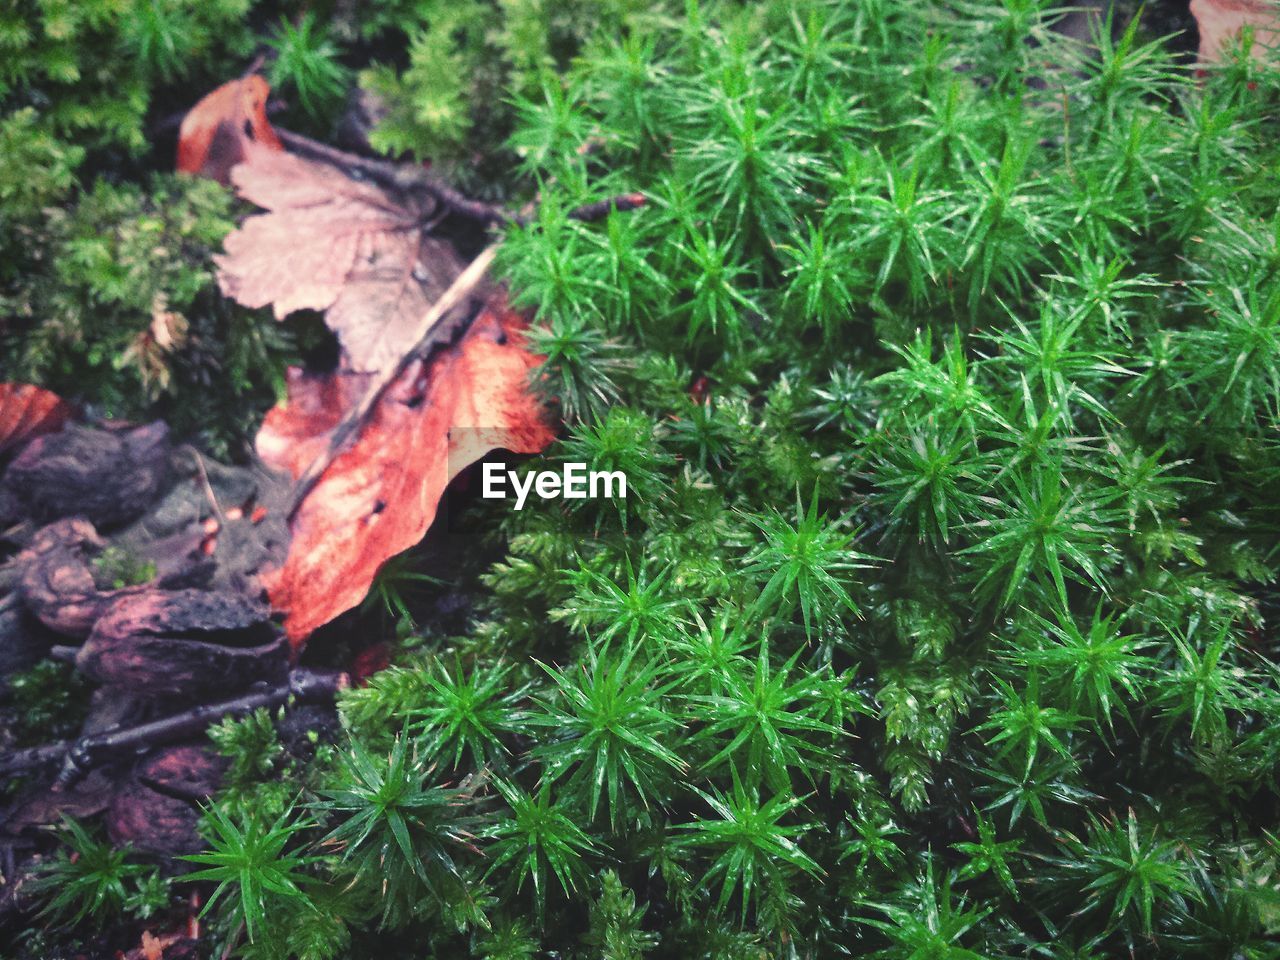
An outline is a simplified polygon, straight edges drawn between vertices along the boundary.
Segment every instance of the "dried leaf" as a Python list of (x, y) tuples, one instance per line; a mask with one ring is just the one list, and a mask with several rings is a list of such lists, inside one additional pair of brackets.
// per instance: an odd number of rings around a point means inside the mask
[(4, 830), (10, 834), (18, 834), (30, 828), (56, 823), (64, 816), (85, 819), (100, 814), (109, 808), (121, 777), (120, 770), (99, 767), (92, 770), (68, 789), (54, 789), (46, 784), (36, 786), (18, 799), (13, 806), (4, 811)]
[(226, 254), (217, 258), (222, 292), (249, 307), (272, 305), (279, 320), (299, 309), (327, 310), (326, 321), (338, 336), (352, 370), (373, 373), (395, 364), (419, 339), (418, 322), (463, 267), (448, 243), (425, 235), (423, 228), (434, 211), (430, 201), (418, 194), (395, 195), (372, 182), (353, 179), (336, 167), (289, 154), (251, 147), (246, 161), (232, 172), (232, 181), (243, 196), (270, 212), (251, 217), (225, 240)]
[(150, 931), (143, 931), (140, 948), (142, 954), (143, 960), (164, 960), (164, 941), (152, 935)]
[[(525, 387), (529, 370), (540, 361), (525, 348), (522, 319), (499, 302), (483, 310), (457, 344), (435, 351), (427, 361), (414, 360), (387, 390), (356, 441), (333, 461), (296, 511), (288, 557), (282, 569), (264, 576), (272, 605), (286, 614), (285, 629), (293, 643), (362, 601), (383, 562), (416, 544), (429, 529), (446, 486), (459, 471), (495, 448), (524, 454), (541, 451), (554, 439), (540, 406)], [(321, 450), (342, 411), (326, 406), (325, 396), (351, 399), (352, 385), (294, 375), (287, 405), (270, 410), (257, 441), (261, 457), (298, 476), (310, 459), (291, 455), (290, 446), (307, 442)]]
[(1197, 22), (1200, 36), (1199, 54), (1202, 61), (1215, 62), (1220, 61), (1225, 48), (1236, 42), (1243, 28), (1251, 25), (1254, 29), (1253, 57), (1268, 56), (1280, 43), (1280, 6), (1273, 0), (1192, 0), (1190, 10)]
[(139, 946), (123, 954), (117, 954), (124, 960), (195, 960), (202, 955), (197, 940), (187, 935), (185, 929), (165, 932), (156, 935), (149, 931), (144, 931)]
[(286, 471), (295, 479), (328, 448), (330, 438), (345, 414), (356, 405), (373, 379), (373, 375), (340, 370), (325, 376), (312, 375), (297, 367), (290, 367), (286, 375), (289, 402), (269, 411), (255, 442), (258, 455), (269, 466)]
[(248, 146), (257, 144), (274, 151), (283, 149), (266, 116), (265, 108), (270, 88), (263, 78), (255, 75), (225, 83), (202, 99), (184, 118), (179, 132), (177, 170), (215, 179), (225, 185), (229, 184), (231, 168), (245, 160)]
[(32, 437), (60, 430), (72, 413), (72, 406), (52, 392), (32, 385), (5, 383), (0, 383), (0, 457)]
[(142, 938), (140, 947), (144, 960), (163, 960), (164, 946), (162, 941), (151, 934), (150, 931), (144, 931)]

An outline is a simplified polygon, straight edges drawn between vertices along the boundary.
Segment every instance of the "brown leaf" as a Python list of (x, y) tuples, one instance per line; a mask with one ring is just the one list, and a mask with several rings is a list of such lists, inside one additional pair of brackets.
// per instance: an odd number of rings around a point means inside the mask
[(230, 182), (231, 169), (246, 158), (247, 147), (257, 144), (274, 151), (282, 150), (282, 146), (266, 117), (265, 108), (270, 88), (263, 78), (255, 75), (225, 83), (202, 99), (185, 117), (180, 128), (176, 167), (180, 171), (208, 177), (226, 185)]
[(1253, 57), (1269, 56), (1280, 42), (1280, 8), (1274, 0), (1192, 0), (1190, 10), (1197, 22), (1200, 36), (1199, 54), (1202, 61), (1215, 62), (1220, 61), (1225, 48), (1236, 42), (1243, 28), (1251, 25), (1254, 29)]
[(185, 930), (161, 932), (158, 936), (149, 931), (143, 932), (139, 946), (119, 956), (126, 960), (195, 960), (201, 955), (196, 939), (186, 936)]
[(376, 372), (398, 362), (419, 338), (418, 322), (462, 268), (449, 243), (425, 235), (423, 228), (435, 209), (427, 198), (410, 192), (398, 197), (372, 182), (353, 179), (335, 166), (251, 146), (246, 159), (231, 175), (240, 194), (270, 212), (251, 217), (225, 240), (225, 254), (217, 258), (222, 292), (250, 308), (273, 304), (277, 319), (303, 308), (326, 311), (326, 323), (336, 332), (354, 372)]
[(46, 785), (37, 786), (23, 796), (11, 807), (4, 811), (4, 830), (12, 835), (34, 827), (56, 823), (64, 816), (85, 819), (96, 815), (108, 809), (118, 785), (121, 771), (114, 769), (95, 768), (68, 789), (55, 790)]
[(72, 406), (52, 392), (28, 384), (0, 383), (0, 456), (33, 437), (60, 430), (72, 413)]
[(267, 465), (288, 472), (295, 480), (307, 467), (327, 450), (330, 438), (346, 412), (355, 406), (372, 380), (373, 374), (360, 374), (344, 369), (325, 376), (312, 375), (297, 367), (290, 367), (287, 372), (288, 403), (269, 410), (255, 442), (257, 453)]
[[(413, 360), (387, 390), (355, 442), (331, 463), (296, 511), (288, 558), (281, 569), (264, 577), (273, 606), (286, 614), (285, 629), (294, 644), (302, 642), (311, 632), (362, 601), (383, 562), (416, 544), (430, 527), (447, 484), (462, 469), (495, 448), (524, 454), (542, 451), (554, 438), (539, 403), (526, 390), (527, 375), (540, 360), (526, 350), (522, 319), (500, 302), (485, 308), (457, 344), (435, 351), (427, 361)], [(293, 376), (286, 405), (270, 410), (257, 440), (262, 458), (298, 476), (311, 458), (291, 456), (290, 449), (302, 442), (324, 450), (329, 433), (344, 411), (327, 406), (326, 397), (349, 400), (359, 392), (329, 378)]]

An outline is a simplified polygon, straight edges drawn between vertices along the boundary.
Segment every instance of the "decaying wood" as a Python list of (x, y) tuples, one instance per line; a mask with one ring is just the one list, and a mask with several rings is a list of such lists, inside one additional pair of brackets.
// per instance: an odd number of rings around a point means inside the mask
[(91, 556), (105, 548), (105, 542), (87, 519), (73, 517), (59, 520), (40, 529), (12, 563), (19, 576), (17, 592), (27, 609), (49, 628), (58, 633), (77, 638), (87, 636), (96, 622), (117, 598), (145, 588), (135, 587), (106, 591), (98, 589), (89, 565)]
[(145, 852), (173, 856), (197, 852), (204, 846), (197, 828), (199, 817), (198, 805), (215, 792), (227, 767), (227, 762), (202, 746), (187, 744), (158, 750), (142, 759), (135, 767), (128, 779), (115, 791), (105, 817), (108, 835), (115, 844), (128, 844)]
[(288, 675), (288, 653), (282, 634), (272, 622), (268, 605), (236, 592), (187, 589), (175, 591), (151, 590), (119, 598), (101, 615), (75, 659), (78, 671), (99, 682), (119, 686), (141, 696), (202, 696), (244, 689), (256, 682), (279, 683)]
[(131, 429), (107, 430), (73, 424), (58, 432), (46, 434), (29, 442), (6, 468), (2, 482), (25, 505), (33, 518), (47, 522), (70, 516), (84, 517), (101, 530), (124, 525), (140, 517), (158, 496), (169, 477), (169, 460), (172, 449), (167, 426), (159, 422)]

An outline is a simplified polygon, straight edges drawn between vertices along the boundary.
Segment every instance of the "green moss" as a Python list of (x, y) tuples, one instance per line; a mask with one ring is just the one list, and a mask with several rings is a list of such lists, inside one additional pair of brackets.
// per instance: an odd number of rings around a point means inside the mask
[(0, 373), (4, 379), (39, 383), (72, 399), (88, 400), (103, 415), (132, 419), (165, 415), (180, 435), (198, 435), (219, 456), (239, 453), (257, 418), (281, 388), (284, 361), (294, 353), (289, 336), (264, 315), (250, 313), (220, 298), (211, 259), (234, 222), (232, 200), (220, 186), (210, 181), (164, 175), (151, 178), (145, 186), (98, 181), (72, 203), (43, 210), (40, 220), (24, 225), (31, 242), (6, 265), (13, 274), (0, 296), (0, 307), (9, 319), (0, 331), (5, 347)]
[[(474, 600), (471, 622), (406, 642), (395, 667), (340, 697), (345, 741), (311, 765), (288, 764), (220, 797), (209, 813), (220, 950), (252, 916), (254, 940), (232, 946), (241, 956), (748, 957), (1270, 956), (1277, 925), (1275, 812), (1280, 735), (1275, 636), (1280, 566), (1280, 192), (1275, 185), (1280, 64), (1238, 56), (1200, 78), (1172, 43), (1121, 16), (1091, 51), (1051, 31), (1054, 9), (1035, 0), (960, 3), (773, 1), (555, 10), (534, 4), (380, 5), (363, 38), (340, 13), (325, 28), (343, 44), (413, 35), (400, 66), (359, 64), (390, 110), (379, 145), (463, 164), (478, 149), (516, 201), (538, 189), (540, 215), (507, 231), (499, 266), (548, 356), (535, 381), (567, 418), (563, 439), (527, 468), (573, 460), (627, 471), (634, 494), (624, 502), (478, 503), (452, 519), (446, 583), (386, 595), (407, 630), (456, 592)], [(75, 156), (38, 135), (43, 118), (14, 114), (14, 149), (46, 157), (54, 175), (10, 187), (12, 216), (32, 225), (34, 274), (12, 287), (30, 306), (16, 354), (44, 377), (74, 376), (100, 404), (142, 403), (147, 390), (126, 350), (160, 294), (192, 323), (230, 309), (212, 297), (206, 259), (232, 211), (204, 187), (174, 183), (69, 186)], [(245, 770), (272, 751), (251, 720), (218, 733)], [(567, 216), (575, 205), (638, 190), (648, 203), (591, 224)], [(63, 328), (90, 330), (101, 357), (60, 339)], [(375, 609), (354, 629), (383, 638), (389, 620)], [(186, 256), (143, 256), (157, 236)]]

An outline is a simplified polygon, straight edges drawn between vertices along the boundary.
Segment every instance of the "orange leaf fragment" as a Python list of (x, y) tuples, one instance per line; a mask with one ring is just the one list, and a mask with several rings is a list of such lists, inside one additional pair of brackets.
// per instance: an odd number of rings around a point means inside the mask
[(312, 375), (297, 367), (291, 367), (286, 371), (287, 403), (268, 410), (255, 441), (256, 450), (262, 461), (272, 468), (287, 471), (296, 480), (312, 462), (325, 453), (333, 432), (348, 411), (356, 405), (373, 377), (369, 374), (357, 374), (343, 368), (324, 376)]
[(27, 440), (39, 435), (59, 431), (73, 413), (72, 406), (56, 394), (33, 385), (5, 383), (0, 383), (0, 456)]
[(207, 95), (188, 112), (180, 127), (176, 167), (180, 171), (211, 178), (225, 185), (229, 184), (231, 169), (246, 159), (249, 146), (256, 144), (273, 151), (281, 151), (283, 147), (266, 117), (266, 104), (270, 87), (262, 77), (254, 75), (225, 83)]
[(360, 180), (329, 164), (250, 146), (244, 162), (231, 173), (239, 194), (268, 211), (249, 218), (224, 241), (226, 253), (216, 259), (222, 293), (251, 308), (273, 305), (278, 320), (301, 308), (326, 311), (326, 323), (338, 336), (351, 369), (359, 373), (375, 372), (393, 366), (419, 340), (418, 322), (463, 268), (449, 243), (428, 235), (424, 228), (434, 211), (434, 201), (418, 193), (397, 194), (368, 180)]
[[(312, 631), (362, 602), (383, 563), (419, 542), (432, 523), (446, 486), (462, 469), (496, 448), (524, 454), (540, 452), (555, 438), (539, 402), (527, 391), (528, 372), (541, 360), (526, 349), (523, 319), (500, 302), (485, 307), (458, 343), (435, 351), (426, 361), (413, 360), (384, 393), (357, 439), (331, 463), (295, 512), (289, 553), (282, 568), (263, 576), (273, 607), (285, 614), (284, 628), (294, 645), (300, 645)], [(349, 406), (360, 393), (341, 373), (325, 378), (294, 375), (289, 384), (289, 402), (269, 412), (257, 440), (260, 457), (296, 476), (327, 446), (329, 435), (347, 408), (330, 408), (327, 396)], [(297, 455), (299, 446), (307, 446), (307, 456)]]
[(1270, 54), (1280, 43), (1280, 6), (1273, 0), (1191, 0), (1190, 11), (1197, 21), (1200, 37), (1199, 56), (1202, 61), (1215, 62), (1221, 60), (1225, 48), (1235, 42), (1245, 26), (1252, 26), (1254, 30), (1253, 56), (1261, 58)]

